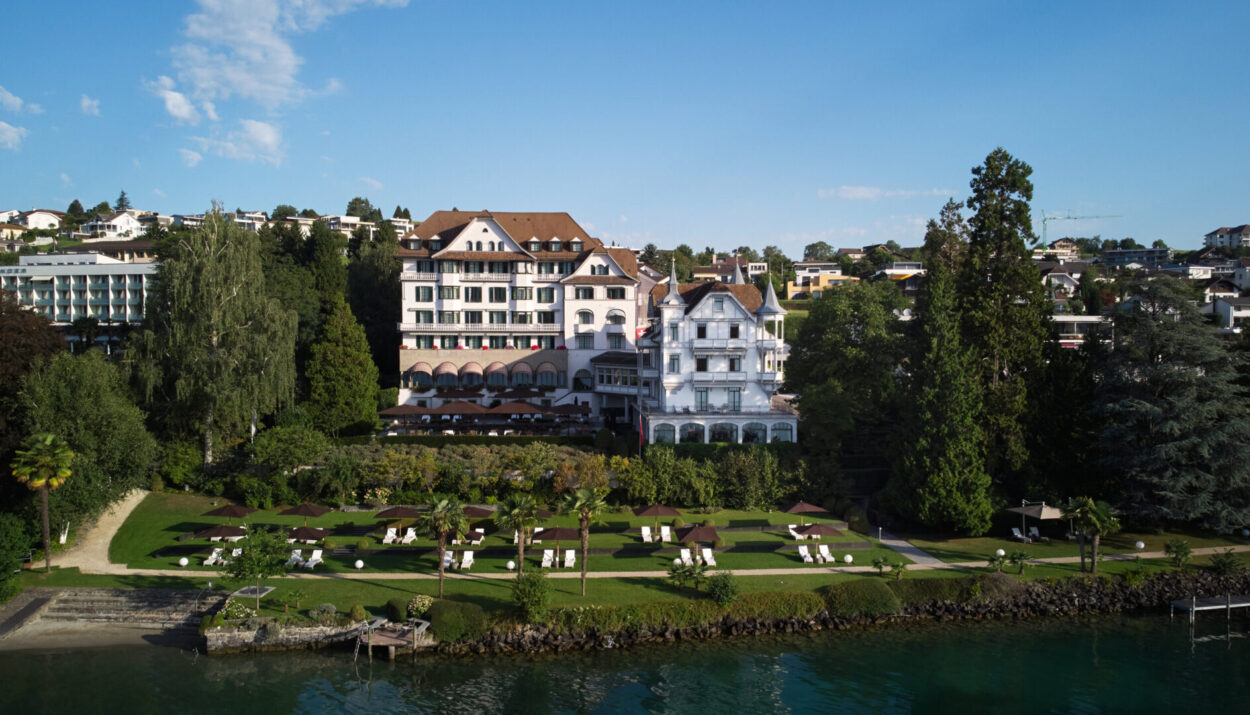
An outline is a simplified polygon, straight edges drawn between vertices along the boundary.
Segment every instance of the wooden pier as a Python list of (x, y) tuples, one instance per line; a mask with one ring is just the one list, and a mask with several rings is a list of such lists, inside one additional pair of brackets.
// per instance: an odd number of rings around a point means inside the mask
[(426, 631), (430, 625), (428, 621), (418, 620), (416, 624), (407, 626), (395, 624), (389, 624), (379, 627), (368, 627), (358, 635), (357, 652), (362, 645), (367, 649), (370, 662), (372, 661), (374, 647), (386, 647), (389, 661), (395, 659), (398, 649), (403, 648), (411, 648), (414, 655), (419, 648), (434, 644), (426, 635)]
[(1180, 610), (1188, 613), (1190, 625), (1194, 624), (1196, 612), (1207, 611), (1216, 611), (1223, 610), (1226, 614), (1226, 619), (1231, 619), (1231, 613), (1232, 609), (1250, 608), (1250, 595), (1231, 595), (1199, 598), (1195, 596), (1188, 599), (1172, 601), (1170, 605), (1170, 617), (1173, 617), (1176, 610)]

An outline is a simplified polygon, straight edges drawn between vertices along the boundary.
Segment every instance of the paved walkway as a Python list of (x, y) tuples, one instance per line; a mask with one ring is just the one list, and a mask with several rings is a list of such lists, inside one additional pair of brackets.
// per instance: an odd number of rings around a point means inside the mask
[(53, 559), (54, 565), (67, 568), (79, 568), (82, 573), (127, 573), (126, 566), (110, 564), (108, 554), (109, 546), (113, 537), (134, 509), (148, 495), (149, 491), (136, 489), (130, 492), (117, 502), (93, 524), (85, 528), (73, 547), (60, 555), (54, 555)]
[(879, 531), (879, 540), (881, 544), (908, 558), (916, 565), (933, 566), (941, 564), (941, 560), (931, 555), (910, 543), (887, 532)]

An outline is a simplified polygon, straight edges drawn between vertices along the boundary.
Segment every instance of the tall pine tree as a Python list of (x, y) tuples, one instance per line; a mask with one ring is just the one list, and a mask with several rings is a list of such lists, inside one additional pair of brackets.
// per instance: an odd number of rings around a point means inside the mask
[(318, 340), (312, 347), (312, 355), (306, 371), (309, 387), (309, 401), (314, 425), (323, 432), (337, 434), (345, 428), (364, 423), (372, 424), (377, 414), (377, 384), (378, 372), (371, 358), (364, 330), (357, 322), (347, 304), (340, 300), (332, 309), (325, 322)]
[(127, 357), (149, 412), (168, 431), (197, 433), (202, 440), (205, 465), (213, 462), (215, 442), (220, 435), (238, 434), (250, 423), (254, 432), (257, 418), (274, 412), (292, 400), (295, 377), (293, 356), (297, 321), (295, 313), (267, 295), (261, 261), (258, 237), (226, 219), (215, 205), (200, 229), (175, 235), (160, 248), (161, 265), (157, 272), (155, 288), (149, 296), (144, 326), (130, 340)]
[(961, 338), (953, 272), (955, 256), (962, 250), (966, 228), (959, 212), (962, 205), (951, 200), (943, 209), (940, 222), (930, 220), (924, 246), (929, 257), (927, 279), (916, 303), (916, 333), (912, 351), (912, 361), (899, 455), (884, 497), (899, 513), (929, 526), (977, 535), (989, 529), (992, 511), (989, 495), (991, 480), (985, 468), (985, 435), (982, 428), (982, 396), (976, 360)]
[(999, 147), (988, 155), (982, 166), (973, 168), (972, 193), (966, 204), (974, 212), (969, 221), (969, 245), (957, 279), (963, 336), (977, 359), (985, 398), (985, 421), (989, 443), (989, 473), (1005, 479), (1025, 466), (1028, 456), (1023, 422), (1028, 401), (1028, 372), (1041, 364), (1042, 347), (1049, 334), (1048, 314), (1052, 311), (1028, 246), (1034, 240), (1029, 205), (1034, 190), (1029, 178), (1033, 169)]

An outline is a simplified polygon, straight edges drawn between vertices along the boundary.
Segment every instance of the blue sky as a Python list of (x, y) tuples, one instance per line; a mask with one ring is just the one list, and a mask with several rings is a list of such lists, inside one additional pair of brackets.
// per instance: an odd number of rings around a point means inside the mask
[(112, 200), (124, 188), (136, 206), (170, 213), (197, 212), (219, 199), (227, 208), (271, 210), (278, 202), (339, 214), (352, 196), (366, 195), (388, 215), (400, 203), (420, 218), (439, 208), (568, 211), (594, 234), (623, 245), (780, 246), (794, 257), (812, 240), (848, 247), (888, 240), (914, 246), (949, 195), (966, 197), (970, 169), (999, 144), (1034, 167), (1034, 220), (1043, 214), (1117, 217), (1050, 223), (1050, 236), (1102, 234), (1193, 248), (1214, 227), (1250, 222), (1249, 64), (1237, 38), (1250, 19), (1250, 3), (693, 3), (406, 2), (402, 0), (203, 0), (153, 3), (13, 3), (5, 12), (6, 37), (0, 56), (0, 209)]

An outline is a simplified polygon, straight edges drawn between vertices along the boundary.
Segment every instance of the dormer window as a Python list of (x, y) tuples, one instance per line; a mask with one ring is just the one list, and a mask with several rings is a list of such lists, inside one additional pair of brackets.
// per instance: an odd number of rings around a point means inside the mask
[(430, 250), (436, 251), (441, 249), (441, 241), (437, 240), (430, 240)]
[(550, 243), (550, 251), (557, 252), (561, 250), (561, 243), (559, 239), (553, 239)]
[(535, 252), (540, 250), (540, 242), (536, 239), (532, 239), (528, 245), (530, 251)]
[(580, 240), (575, 239), (568, 244), (568, 249), (573, 252), (581, 252), (583, 246)]
[(608, 266), (603, 264), (591, 266), (591, 275), (596, 275), (601, 276), (608, 275)]

